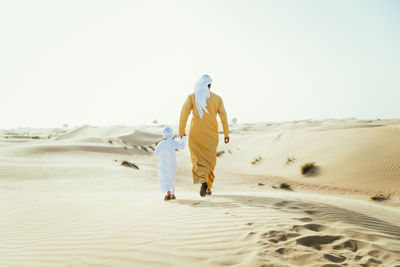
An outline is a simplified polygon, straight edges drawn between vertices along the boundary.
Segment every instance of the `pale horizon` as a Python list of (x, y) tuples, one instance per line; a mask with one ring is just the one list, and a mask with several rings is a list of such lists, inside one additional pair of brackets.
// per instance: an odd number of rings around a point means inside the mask
[(151, 124), (154, 119), (163, 124), (177, 125), (183, 102), (200, 76), (206, 73), (213, 78), (212, 90), (223, 98), (228, 114), (228, 119), (237, 118), (239, 123), (266, 122), (352, 118), (367, 120), (399, 119), (400, 80), (399, 76), (400, 62), (400, 1), (210, 1), (52, 1), (18, 2), (0, 1), (0, 80), (1, 112), (0, 129), (23, 127), (43, 128), (60, 127), (64, 124), (75, 126), (88, 124), (93, 126)]

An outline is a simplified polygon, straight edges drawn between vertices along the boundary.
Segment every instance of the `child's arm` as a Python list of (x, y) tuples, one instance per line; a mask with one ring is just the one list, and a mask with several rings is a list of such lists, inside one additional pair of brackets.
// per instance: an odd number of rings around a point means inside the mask
[(186, 136), (182, 136), (181, 140), (177, 141), (179, 140), (175, 140), (176, 148), (179, 149), (184, 149), (186, 140)]

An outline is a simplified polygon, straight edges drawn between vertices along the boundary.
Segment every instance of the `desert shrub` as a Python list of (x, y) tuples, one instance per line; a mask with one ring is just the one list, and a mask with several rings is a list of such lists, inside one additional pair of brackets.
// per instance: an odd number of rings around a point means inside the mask
[(377, 194), (376, 194), (370, 197), (371, 200), (376, 201), (380, 201), (378, 202), (388, 200), (390, 199), (390, 195), (389, 194), (385, 194), (379, 193)]
[(148, 149), (144, 146), (140, 145), (139, 148), (140, 149), (146, 151), (144, 152), (148, 152)]
[(295, 156), (290, 156), (292, 157), (287, 157), (286, 161), (286, 165), (290, 165), (292, 163), (296, 160), (294, 157)]
[(135, 164), (124, 160), (125, 161), (122, 161), (121, 165), (127, 167), (138, 169), (140, 168)]
[(263, 159), (261, 158), (263, 157), (259, 156), (258, 157), (254, 159), (251, 163), (251, 164), (255, 165), (256, 164)]
[(308, 175), (316, 172), (317, 168), (317, 167), (315, 163), (316, 162), (308, 162), (301, 166), (301, 173), (304, 175)]
[(280, 189), (288, 190), (292, 190), (291, 186), (289, 184), (285, 183), (281, 183), (279, 186)]
[(223, 156), (222, 155), (226, 152), (223, 150), (217, 152), (217, 157)]

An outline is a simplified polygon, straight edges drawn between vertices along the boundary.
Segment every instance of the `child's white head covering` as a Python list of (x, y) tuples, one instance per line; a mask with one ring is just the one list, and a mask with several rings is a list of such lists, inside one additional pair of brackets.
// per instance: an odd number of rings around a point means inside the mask
[(204, 113), (203, 112), (209, 113), (208, 112), (206, 99), (209, 98), (210, 94), (210, 90), (208, 87), (212, 82), (212, 80), (210, 76), (206, 74), (205, 74), (196, 82), (194, 90), (195, 92), (195, 97), (196, 105), (200, 118), (202, 118)]
[(167, 128), (166, 126), (163, 130), (163, 137), (164, 139), (173, 138), (174, 134), (173, 130), (172, 129), (172, 128), (167, 126)]

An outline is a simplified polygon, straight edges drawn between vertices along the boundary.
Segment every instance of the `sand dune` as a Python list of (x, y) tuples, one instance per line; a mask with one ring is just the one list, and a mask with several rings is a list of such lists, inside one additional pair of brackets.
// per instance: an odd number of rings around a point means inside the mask
[[(357, 189), (369, 194), (379, 191), (392, 194), (395, 199), (399, 197), (396, 188), (400, 188), (400, 131), (392, 126), (399, 124), (398, 120), (382, 122), (377, 126), (376, 121), (368, 123), (364, 122), (357, 123), (350, 119), (350, 121), (316, 122), (303, 122), (294, 124), (266, 126), (253, 125), (254, 131), (245, 126), (239, 126), (233, 131), (238, 133), (234, 138), (235, 142), (229, 147), (231, 153), (224, 154), (225, 160), (221, 162), (224, 170), (232, 169), (234, 173), (270, 176), (281, 176), (292, 180), (294, 184), (319, 185), (345, 189)], [(315, 162), (319, 168), (319, 177), (305, 177), (299, 171), (301, 166), (308, 162)], [(255, 165), (248, 164), (259, 156), (263, 158)], [(286, 165), (287, 157), (295, 157), (295, 162)], [(236, 163), (228, 167), (231, 161)], [(260, 131), (264, 127), (264, 132)]]
[[(263, 124), (232, 125), (232, 143), (227, 145), (221, 143), (216, 172), (217, 176), (213, 195), (205, 198), (198, 196), (198, 186), (191, 184), (190, 162), (188, 149), (178, 153), (180, 163), (177, 172), (177, 201), (164, 202), (157, 180), (156, 161), (152, 154), (155, 145), (160, 139), (161, 126), (141, 127), (97, 127), (85, 126), (67, 131), (57, 131), (53, 129), (26, 129), (22, 132), (3, 130), (0, 137), (0, 266), (163, 266), (400, 266), (400, 204), (399, 200), (400, 176), (400, 121), (361, 121), (347, 119), (343, 120), (309, 121)], [(301, 164), (314, 161), (320, 169), (314, 176), (305, 176), (300, 173)], [(370, 194), (391, 193), (389, 200), (381, 203), (369, 201)], [(287, 183), (294, 191), (272, 189), (283, 182)], [(139, 169), (120, 166), (124, 160), (134, 163)], [(37, 140), (18, 136), (40, 136)], [(287, 157), (294, 157), (294, 161), (287, 164)]]
[(130, 145), (149, 145), (154, 144), (155, 140), (159, 140), (163, 137), (159, 132), (159, 128), (146, 127), (145, 129), (141, 129), (142, 127), (115, 126), (109, 127), (96, 127), (85, 125), (72, 130), (68, 132), (57, 137), (57, 140), (76, 140), (87, 141), (87, 138), (99, 138), (117, 141)]

